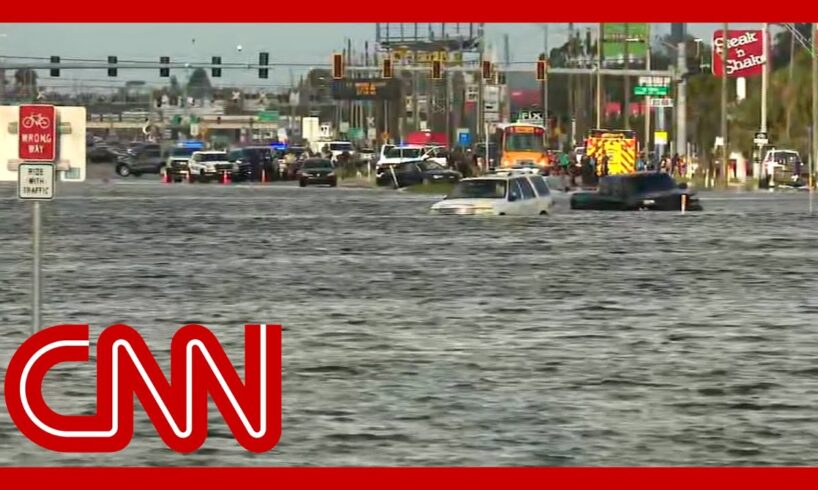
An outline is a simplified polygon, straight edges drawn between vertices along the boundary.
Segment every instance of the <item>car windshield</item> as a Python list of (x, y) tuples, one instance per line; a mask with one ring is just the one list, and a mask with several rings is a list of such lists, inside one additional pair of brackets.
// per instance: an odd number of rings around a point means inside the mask
[(502, 199), (506, 197), (507, 180), (500, 180), (482, 179), (480, 180), (462, 181), (455, 185), (452, 191), (447, 197), (449, 199)]
[(673, 180), (668, 174), (660, 173), (655, 173), (647, 175), (639, 176), (634, 179), (635, 188), (638, 193), (661, 191), (670, 190), (676, 188), (675, 182)]
[(303, 168), (306, 169), (332, 169), (332, 163), (328, 160), (316, 160), (312, 161), (308, 161), (304, 163)]
[(207, 162), (212, 162), (227, 161), (227, 157), (226, 153), (204, 153), (200, 155), (200, 161)]
[(196, 150), (188, 148), (173, 148), (171, 151), (170, 156), (173, 157), (190, 157)]
[(423, 148), (391, 148), (385, 152), (385, 158), (419, 158), (423, 153)]
[(333, 151), (352, 151), (353, 147), (351, 143), (331, 143), (330, 146), (330, 150)]

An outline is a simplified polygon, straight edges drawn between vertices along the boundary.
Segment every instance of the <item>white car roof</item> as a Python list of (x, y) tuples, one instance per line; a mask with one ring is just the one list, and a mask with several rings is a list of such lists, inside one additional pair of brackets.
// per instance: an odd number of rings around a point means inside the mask
[(224, 151), (220, 151), (212, 150), (210, 151), (197, 151), (193, 153), (196, 154), (207, 154), (211, 155), (216, 154), (216, 155), (221, 154), (225, 155), (228, 153)]
[(514, 173), (502, 174), (493, 174), (484, 176), (461, 179), (461, 182), (470, 181), (497, 180), (509, 180), (513, 178), (517, 178), (527, 176), (540, 176), (536, 174)]

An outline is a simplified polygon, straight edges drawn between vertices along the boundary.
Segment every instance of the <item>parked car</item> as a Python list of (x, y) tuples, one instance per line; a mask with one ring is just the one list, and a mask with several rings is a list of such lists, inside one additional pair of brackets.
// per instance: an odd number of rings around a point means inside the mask
[(236, 174), (238, 167), (236, 164), (229, 162), (227, 152), (223, 151), (198, 151), (193, 153), (190, 160), (189, 167), (191, 174), (191, 180), (195, 181), (204, 182), (216, 179), (222, 178), (225, 173), (229, 174), (231, 177)]
[(583, 191), (572, 194), (570, 202), (571, 209), (590, 210), (653, 210), (662, 211), (681, 210), (683, 196), (686, 200), (686, 210), (695, 211), (701, 211), (702, 207), (696, 193), (688, 189), (686, 184), (678, 184), (669, 174), (656, 172), (639, 172), (639, 173), (615, 175), (602, 177), (596, 192)]
[(462, 173), (448, 169), (434, 162), (425, 160), (415, 160), (390, 165), (380, 168), (381, 172), (377, 175), (376, 180), (377, 185), (382, 186), (404, 187), (423, 183), (444, 182), (450, 183), (457, 182), (462, 178)]
[(422, 160), (426, 150), (423, 146), (415, 145), (396, 146), (392, 145), (384, 145), (381, 150), (381, 155), (376, 166), (376, 172), (380, 173), (380, 169), (387, 165), (413, 161), (417, 161)]
[(444, 199), (432, 206), (431, 210), (432, 214), (455, 215), (505, 215), (532, 216), (549, 214), (553, 211), (554, 203), (550, 190), (544, 178), (539, 175), (506, 174), (462, 179)]
[(261, 181), (263, 169), (266, 181), (280, 180), (280, 171), (275, 158), (275, 150), (266, 146), (248, 146), (244, 147), (231, 149), (228, 155), (228, 161), (236, 164), (237, 168), (235, 175), (232, 177), (237, 181), (246, 181), (257, 182)]
[(298, 178), (300, 187), (305, 187), (309, 185), (328, 185), (332, 187), (337, 187), (337, 176), (335, 172), (335, 167), (330, 159), (309, 159), (304, 162), (299, 171)]

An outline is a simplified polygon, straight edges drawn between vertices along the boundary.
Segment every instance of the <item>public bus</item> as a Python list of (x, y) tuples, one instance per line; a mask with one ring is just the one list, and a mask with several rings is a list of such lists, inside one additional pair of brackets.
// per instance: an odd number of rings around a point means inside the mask
[(495, 137), (499, 145), (500, 168), (508, 168), (523, 165), (535, 165), (542, 169), (548, 167), (550, 163), (548, 157), (546, 139), (546, 130), (544, 126), (538, 124), (524, 123), (506, 123), (497, 126)]

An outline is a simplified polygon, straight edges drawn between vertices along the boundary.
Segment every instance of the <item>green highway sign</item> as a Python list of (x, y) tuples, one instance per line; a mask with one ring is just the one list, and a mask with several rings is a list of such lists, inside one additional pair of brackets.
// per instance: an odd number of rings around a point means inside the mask
[(667, 96), (669, 93), (669, 87), (665, 86), (644, 86), (640, 85), (633, 88), (633, 94), (636, 96), (663, 97)]
[(258, 122), (275, 122), (279, 121), (280, 117), (279, 111), (263, 111), (258, 114)]

